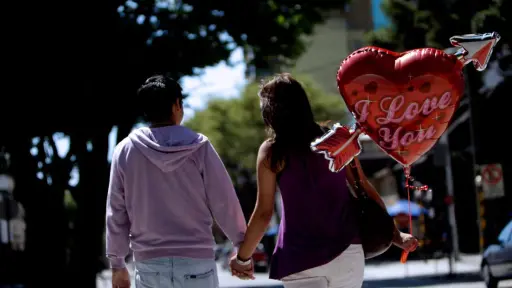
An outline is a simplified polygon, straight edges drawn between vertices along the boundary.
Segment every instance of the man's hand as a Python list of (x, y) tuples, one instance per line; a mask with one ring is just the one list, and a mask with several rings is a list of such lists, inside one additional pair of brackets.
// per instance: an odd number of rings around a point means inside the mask
[(393, 244), (407, 252), (411, 252), (415, 250), (418, 246), (418, 241), (415, 237), (411, 235), (406, 233), (398, 232), (394, 238), (393, 240)]
[(112, 271), (112, 288), (130, 288), (130, 276), (126, 267), (124, 268), (119, 268), (121, 269), (113, 268)]
[(232, 273), (232, 276), (235, 276), (243, 280), (247, 280), (250, 279), (254, 280), (254, 266), (252, 260), (250, 264), (246, 265), (240, 265), (237, 261), (237, 255), (235, 254), (230, 260), (230, 261), (229, 265)]

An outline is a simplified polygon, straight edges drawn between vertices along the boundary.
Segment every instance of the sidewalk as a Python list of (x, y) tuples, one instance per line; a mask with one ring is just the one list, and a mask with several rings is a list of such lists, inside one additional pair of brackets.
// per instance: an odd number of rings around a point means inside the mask
[[(439, 276), (449, 274), (449, 261), (446, 257), (442, 259), (422, 261), (421, 260), (409, 261), (403, 264), (398, 261), (379, 265), (367, 265), (365, 268), (365, 280), (380, 280), (391, 279), (426, 276)], [(479, 273), (480, 269), (481, 259), (481, 255), (461, 255), (460, 261), (454, 263), (453, 274), (472, 274)]]
[[(379, 281), (384, 280), (399, 280), (397, 279), (416, 277), (423, 278), (428, 277), (443, 276), (449, 274), (449, 266), (448, 259), (422, 261), (418, 260), (413, 261), (409, 261), (405, 264), (401, 264), (398, 260), (396, 262), (374, 265), (367, 265), (365, 268), (365, 282)], [(255, 274), (256, 280), (241, 280), (235, 277), (232, 277), (229, 271), (222, 269), (218, 264), (218, 270), (220, 287), (224, 288), (239, 287), (282, 287), (279, 281), (272, 280), (268, 278), (268, 274), (260, 273)], [(461, 255), (461, 261), (455, 262), (453, 274), (474, 275), (479, 274), (481, 257), (480, 255)], [(110, 288), (110, 283), (111, 275), (110, 271), (106, 270), (98, 277), (97, 284), (97, 288)], [(132, 281), (134, 281), (133, 276), (133, 265), (129, 265), (129, 270), (132, 276)]]

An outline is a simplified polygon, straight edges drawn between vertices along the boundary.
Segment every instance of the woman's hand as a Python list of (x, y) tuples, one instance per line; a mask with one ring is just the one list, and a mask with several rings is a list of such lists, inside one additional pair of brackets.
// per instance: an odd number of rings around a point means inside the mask
[(237, 260), (237, 254), (235, 254), (230, 260), (229, 264), (232, 274), (232, 276), (235, 276), (243, 280), (247, 280), (250, 279), (254, 280), (254, 268), (253, 261), (246, 265), (241, 265)]
[(415, 250), (418, 246), (418, 242), (417, 238), (416, 238), (410, 234), (404, 233), (398, 231), (395, 236), (393, 240), (393, 244), (407, 252), (411, 252)]

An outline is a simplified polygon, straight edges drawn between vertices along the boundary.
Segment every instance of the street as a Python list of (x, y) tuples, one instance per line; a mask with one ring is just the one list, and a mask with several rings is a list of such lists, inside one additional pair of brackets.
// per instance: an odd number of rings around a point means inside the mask
[[(454, 266), (454, 276), (448, 276), (449, 268), (447, 259), (420, 261), (408, 261), (405, 265), (400, 263), (399, 261), (377, 265), (372, 264), (365, 267), (365, 281), (363, 285), (364, 288), (403, 288), (409, 287), (426, 288), (446, 288), (450, 287), (457, 288), (486, 288), (479, 275), (480, 256), (476, 255), (462, 255), (460, 261), (456, 262)], [(256, 279), (251, 281), (245, 281), (231, 276), (229, 272), (223, 269), (218, 265), (220, 287), (224, 288), (233, 287), (282, 287), (279, 281), (269, 280), (267, 274), (259, 273), (255, 275)], [(98, 288), (110, 288), (110, 271), (105, 271), (97, 278)], [(500, 288), (512, 288), (512, 281), (504, 281), (500, 283)], [(130, 272), (133, 276), (133, 265), (129, 265)]]
[[(461, 275), (454, 277), (441, 276), (435, 277), (413, 277), (409, 278), (369, 281), (365, 280), (362, 288), (407, 288), (411, 287), (424, 288), (486, 288), (485, 284), (480, 278), (478, 274), (467, 274), (465, 275)], [(502, 281), (499, 286), (501, 288), (512, 288), (512, 281)]]
[[(399, 284), (382, 285), (382, 286), (370, 284), (363, 284), (363, 288), (391, 288), (406, 287), (429, 288), (482, 288), (486, 288), (484, 282), (479, 281), (478, 282), (474, 282), (452, 283), (446, 283), (433, 285), (423, 286), (418, 286), (406, 284), (403, 284), (407, 282), (402, 282)], [(512, 281), (507, 281), (509, 282), (500, 283), (499, 288), (508, 288), (512, 287)]]

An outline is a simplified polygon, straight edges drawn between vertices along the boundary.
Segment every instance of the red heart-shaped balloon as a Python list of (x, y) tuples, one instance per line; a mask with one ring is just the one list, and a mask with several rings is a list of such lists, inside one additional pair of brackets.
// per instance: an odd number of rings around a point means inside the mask
[(464, 82), (462, 73), (463, 63), (454, 56), (433, 48), (425, 48), (399, 53), (376, 47), (366, 47), (354, 52), (343, 61), (337, 75), (338, 88), (349, 109), (353, 114), (362, 130), (389, 155), (403, 165), (409, 165), (413, 163), (433, 146), (440, 136), (444, 133), (458, 106), (464, 89)]

